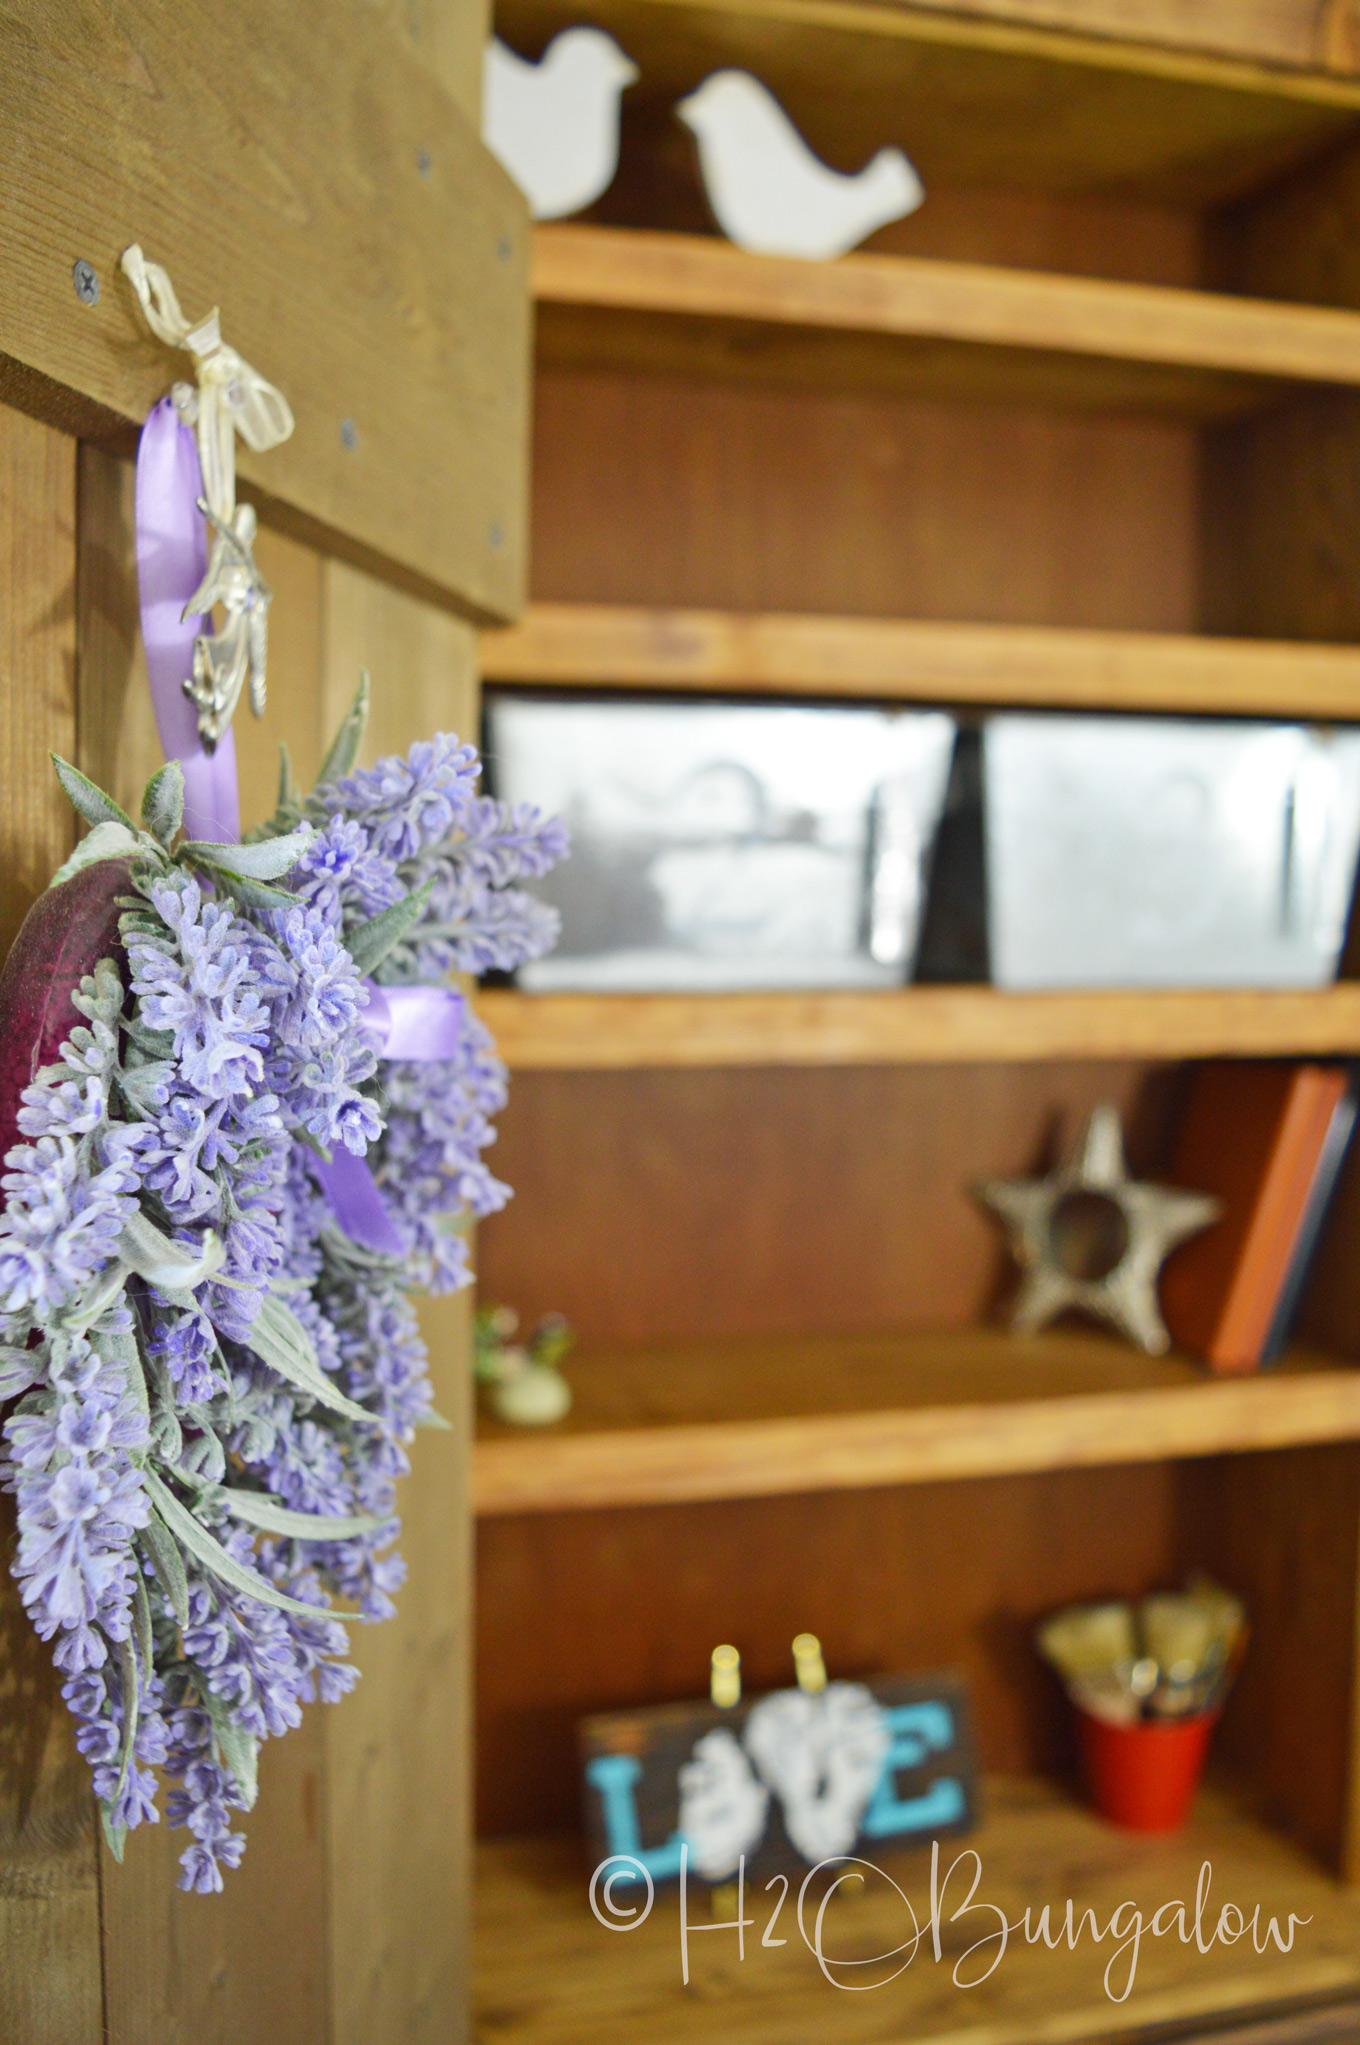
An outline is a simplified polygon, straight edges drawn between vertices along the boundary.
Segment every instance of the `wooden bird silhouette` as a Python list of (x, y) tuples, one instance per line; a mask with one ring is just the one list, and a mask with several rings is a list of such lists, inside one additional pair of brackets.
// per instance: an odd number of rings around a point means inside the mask
[(920, 178), (902, 150), (884, 147), (857, 175), (846, 176), (831, 169), (815, 156), (773, 95), (752, 75), (736, 69), (712, 73), (675, 111), (696, 137), (704, 186), (718, 224), (731, 241), (754, 252), (825, 260), (846, 252), (879, 227), (916, 209), (926, 196)]
[(494, 37), (487, 46), (484, 69), (483, 136), (487, 145), (524, 192), (535, 220), (560, 218), (584, 209), (608, 187), (618, 167), (620, 94), (638, 75), (636, 67), (608, 34), (591, 27), (575, 27), (558, 34), (537, 64), (522, 59)]

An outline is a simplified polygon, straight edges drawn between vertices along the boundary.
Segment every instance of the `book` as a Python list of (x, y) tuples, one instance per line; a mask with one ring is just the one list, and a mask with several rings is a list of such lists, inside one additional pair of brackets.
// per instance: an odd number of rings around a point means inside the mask
[(1281, 1343), (1297, 1302), (1350, 1131), (1349, 1074), (1339, 1065), (1217, 1061), (1196, 1070), (1175, 1151), (1171, 1179), (1180, 1185), (1215, 1194), (1224, 1203), (1221, 1219), (1168, 1260), (1162, 1283), (1162, 1309), (1175, 1342), (1223, 1374), (1254, 1370)]
[(1300, 1306), (1305, 1283), (1317, 1251), (1356, 1120), (1357, 1101), (1353, 1082), (1334, 1110), (1297, 1237), (1294, 1252), (1260, 1362), (1267, 1365), (1278, 1360), (1288, 1342)]

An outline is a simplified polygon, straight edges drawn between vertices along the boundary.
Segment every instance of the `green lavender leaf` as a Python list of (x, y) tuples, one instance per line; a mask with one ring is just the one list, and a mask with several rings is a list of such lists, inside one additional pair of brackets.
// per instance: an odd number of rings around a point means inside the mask
[(123, 1639), (118, 1645), (123, 1701), (124, 1723), (119, 1772), (111, 1804), (115, 1808), (124, 1788), (131, 1763), (139, 1716), (139, 1679), (131, 1639)]
[(317, 777), (316, 788), (342, 779), (352, 771), (361, 750), (368, 720), (371, 693), (369, 673), (366, 668), (361, 670), (359, 686), (354, 701), (338, 729)]
[(244, 1810), (252, 1810), (258, 1795), (258, 1740), (233, 1719), (228, 1706), (205, 1685), (203, 1694), (220, 1760), (231, 1772), (241, 1793)]
[(140, 841), (134, 832), (119, 822), (108, 820), (98, 824), (81, 840), (68, 858), (53, 875), (47, 886), (52, 887), (59, 885), (87, 866), (107, 858), (125, 857), (138, 848)]
[(170, 1531), (187, 1551), (206, 1569), (236, 1590), (280, 1610), (313, 1620), (318, 1617), (318, 1608), (288, 1597), (258, 1572), (238, 1563), (208, 1529), (204, 1527), (149, 1467), (144, 1473), (144, 1480), (152, 1501)]
[(265, 1364), (318, 1402), (347, 1418), (372, 1426), (375, 1416), (345, 1397), (321, 1367), (311, 1338), (291, 1310), (274, 1294), (269, 1292), (245, 1342)]
[(429, 901), (434, 883), (430, 880), (399, 901), (349, 931), (345, 938), (345, 945), (358, 971), (366, 976), (371, 975), (382, 961), (420, 919)]
[(133, 1594), (132, 1599), (134, 1626), (138, 1646), (141, 1652), (144, 1669), (149, 1676), (154, 1667), (154, 1643), (150, 1607), (143, 1576), (138, 1572), (133, 1579)]
[(120, 824), (136, 837), (133, 821), (117, 803), (79, 770), (53, 751), (50, 756), (60, 783), (80, 815), (94, 826), (108, 821)]
[(265, 882), (277, 880), (290, 871), (315, 836), (312, 827), (305, 824), (292, 833), (258, 840), (243, 844), (223, 844), (191, 840), (181, 847), (181, 856), (195, 863), (210, 866), (235, 878)]
[(211, 1506), (224, 1510), (235, 1519), (269, 1533), (288, 1538), (318, 1541), (338, 1541), (356, 1538), (376, 1531), (385, 1522), (374, 1515), (326, 1516), (300, 1512), (285, 1507), (268, 1492), (236, 1489), (220, 1485), (207, 1494)]
[(144, 827), (168, 851), (182, 824), (185, 792), (183, 769), (177, 760), (171, 760), (159, 769), (146, 784), (141, 801), (141, 819)]
[(179, 1625), (185, 1628), (189, 1622), (188, 1582), (181, 1551), (165, 1523), (153, 1508), (146, 1524), (139, 1532), (139, 1544), (150, 1557), (158, 1579)]

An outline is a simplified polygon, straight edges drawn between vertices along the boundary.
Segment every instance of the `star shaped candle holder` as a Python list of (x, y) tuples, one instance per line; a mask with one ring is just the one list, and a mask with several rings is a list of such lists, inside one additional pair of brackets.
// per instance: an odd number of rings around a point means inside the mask
[(1093, 1111), (1073, 1159), (1044, 1178), (988, 1181), (977, 1188), (979, 1197), (1003, 1220), (1023, 1278), (1010, 1319), (1014, 1333), (1036, 1333), (1064, 1311), (1077, 1309), (1105, 1321), (1150, 1354), (1162, 1354), (1171, 1344), (1156, 1295), (1160, 1270), (1169, 1253), (1218, 1217), (1222, 1205), (1214, 1196), (1137, 1182), (1128, 1177), (1119, 1112), (1107, 1103)]

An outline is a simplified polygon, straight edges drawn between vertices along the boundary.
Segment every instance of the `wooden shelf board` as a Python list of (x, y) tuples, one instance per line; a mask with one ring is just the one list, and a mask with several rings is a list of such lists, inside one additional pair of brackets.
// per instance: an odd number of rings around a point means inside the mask
[(476, 1510), (491, 1515), (789, 1494), (1233, 1453), (1360, 1437), (1360, 1370), (1302, 1351), (1268, 1373), (1218, 1380), (1183, 1358), (1151, 1359), (1106, 1336), (1063, 1329), (1019, 1342), (998, 1328), (972, 1328), (927, 1335), (654, 1344), (578, 1356), (569, 1367), (576, 1403), (567, 1421), (550, 1430), (520, 1431), (483, 1418), (474, 1454)]
[(1360, 649), (1344, 646), (1130, 632), (853, 617), (654, 609), (586, 603), (535, 603), (516, 626), (486, 633), (481, 643), (484, 679), (569, 687), (694, 691), (1128, 711), (1346, 719), (1360, 718)]
[(584, 226), (537, 228), (532, 265), (539, 361), (801, 384), (826, 383), (993, 401), (1151, 410), (1213, 420), (1280, 399), (1282, 384), (1360, 385), (1360, 313), (1147, 285), (1113, 282), (925, 258), (855, 253), (830, 264), (751, 255), (713, 237)]
[(1219, 1056), (1340, 1056), (1360, 1053), (1360, 983), (1347, 982), (1316, 990), (1174, 990), (1008, 993), (986, 986), (925, 986), (879, 991), (695, 994), (526, 994), (511, 990), (483, 990), (477, 997), (478, 1011), (512, 1070), (579, 1070), (847, 1064), (1034, 1062), (1068, 1059), (1177, 1059)]
[[(943, 1926), (943, 1961), (934, 1962), (928, 1933), (910, 1966), (889, 1985), (867, 1993), (839, 1993), (822, 1978), (788, 1907), (774, 1931), (787, 1945), (760, 1945), (775, 1898), (747, 1892), (756, 1925), (741, 1961), (732, 1932), (691, 1938), (689, 1989), (681, 1987), (677, 1891), (661, 1891), (648, 1921), (627, 1936), (613, 1935), (591, 1916), (584, 1846), (574, 1837), (490, 1841), (479, 1849), (476, 1900), (475, 2036), (481, 2045), (595, 2045), (604, 2040), (673, 2045), (873, 2045), (1060, 2045), (1240, 2020), (1312, 2001), (1349, 2002), (1360, 1994), (1360, 1896), (1339, 1886), (1223, 1787), (1205, 1788), (1186, 1830), (1169, 1838), (1136, 1838), (1103, 1823), (1059, 1786), (1004, 1778), (986, 1784), (983, 1822), (965, 1843), (941, 1845), (942, 1873), (965, 1844), (976, 1849), (983, 1867), (975, 1901), (998, 1905), (1013, 1925), (1048, 1905), (1060, 1925), (1070, 1896), (1078, 1923), (1090, 1908), (1104, 1930), (1117, 1906), (1131, 1900), (1148, 1925), (1161, 1903), (1193, 1897), (1203, 1862), (1212, 1869), (1206, 1940), (1228, 1902), (1287, 1928), (1289, 1913), (1312, 1922), (1296, 1926), (1292, 1952), (1256, 1954), (1251, 1938), (1201, 1954), (1194, 1942), (1144, 1932), (1133, 1991), (1123, 2003), (1108, 1999), (1101, 1980), (1116, 1941), (1050, 1950), (1015, 1933), (989, 1982), (966, 1991), (953, 1986), (950, 1971), (968, 1944), (996, 1926), (994, 1914)], [(834, 1955), (887, 1953), (911, 1935), (911, 1920), (886, 1881), (873, 1878), (859, 1893), (845, 1889), (827, 1911), (823, 1949)], [(880, 1857), (926, 1925), (929, 1913), (929, 1852)], [(947, 1892), (949, 1909), (966, 1901), (971, 1869), (966, 1863)], [(691, 1923), (712, 1922), (705, 1896), (690, 1892)], [(980, 1972), (991, 1949), (974, 1957)]]
[(1072, 194), (1118, 193), (1176, 205), (1213, 206), (1252, 190), (1354, 130), (1360, 95), (1355, 79), (1155, 46), (866, 0), (547, 0), (499, 0), (496, 30), (522, 52), (537, 56), (552, 33), (579, 20), (609, 29), (641, 68), (632, 96), (664, 115), (711, 71), (728, 64), (752, 69), (770, 85), (814, 148), (842, 170), (856, 171), (879, 145), (897, 143), (915, 160), (929, 191), (932, 184), (997, 185)]

